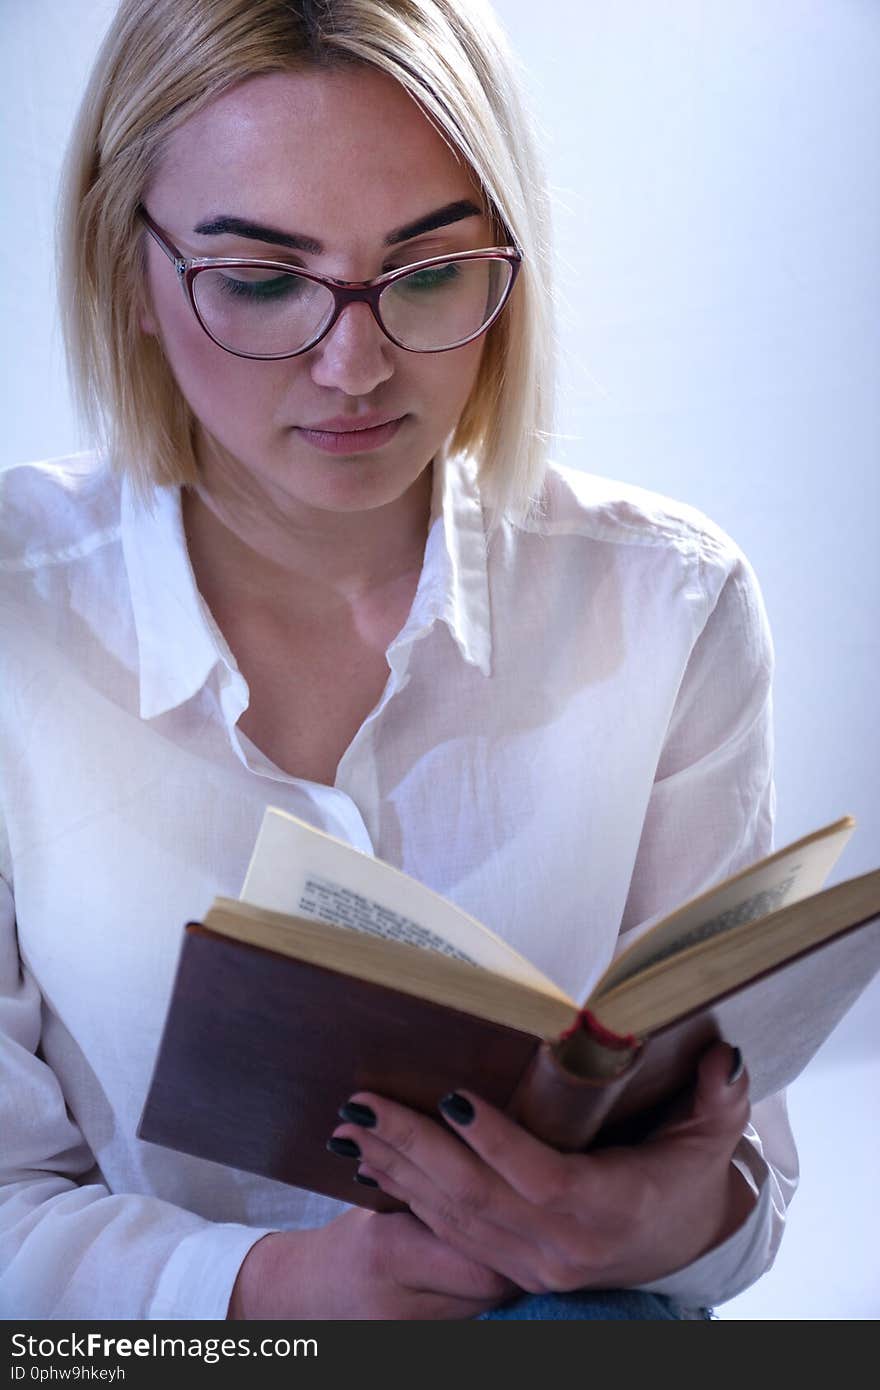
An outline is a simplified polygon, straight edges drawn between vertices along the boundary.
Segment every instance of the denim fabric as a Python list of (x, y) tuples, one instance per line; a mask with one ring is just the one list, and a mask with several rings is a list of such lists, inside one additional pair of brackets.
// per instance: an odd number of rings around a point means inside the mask
[[(632, 1319), (681, 1320), (685, 1315), (672, 1301), (662, 1295), (635, 1290), (588, 1290), (565, 1293), (525, 1294), (494, 1310), (480, 1315), (477, 1320), (628, 1320)], [(702, 1317), (709, 1318), (712, 1313), (705, 1309)]]

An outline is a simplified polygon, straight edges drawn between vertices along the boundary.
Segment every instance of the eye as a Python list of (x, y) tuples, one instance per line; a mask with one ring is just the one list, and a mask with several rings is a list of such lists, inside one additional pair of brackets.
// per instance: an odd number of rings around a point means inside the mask
[(208, 272), (212, 281), (212, 288), (229, 297), (259, 303), (287, 299), (301, 295), (309, 283), (293, 273), (281, 273), (243, 268), (241, 270)]
[(461, 276), (462, 270), (460, 265), (454, 262), (449, 262), (415, 271), (394, 283), (392, 288), (399, 291), (417, 293), (426, 293), (439, 290), (456, 282)]

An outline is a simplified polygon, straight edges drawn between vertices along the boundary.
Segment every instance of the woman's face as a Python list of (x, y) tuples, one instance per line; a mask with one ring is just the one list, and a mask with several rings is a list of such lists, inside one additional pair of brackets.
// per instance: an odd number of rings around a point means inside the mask
[[(423, 258), (493, 245), (492, 227), (470, 175), (401, 87), (376, 69), (360, 68), (265, 75), (247, 80), (195, 115), (175, 132), (144, 200), (149, 213), (183, 254), (254, 257), (282, 260), (346, 280), (364, 280)], [(198, 422), (234, 457), (243, 482), (283, 508), (355, 511), (391, 503), (412, 487), (456, 422), (475, 381), (485, 339), (448, 352), (420, 355), (397, 347), (383, 335), (366, 304), (349, 305), (322, 342), (298, 357), (273, 361), (239, 359), (220, 348), (203, 332), (181, 290), (173, 266), (150, 236), (146, 238), (149, 309), (141, 322), (145, 331), (158, 334), (174, 375)], [(328, 452), (307, 432), (322, 424), (338, 435), (366, 420), (401, 422), (359, 451)], [(474, 212), (388, 245), (388, 236), (463, 201), (473, 205)], [(273, 232), (308, 238), (316, 245), (308, 251), (294, 250), (273, 238)], [(215, 228), (221, 219), (233, 219), (257, 229), (255, 236)]]

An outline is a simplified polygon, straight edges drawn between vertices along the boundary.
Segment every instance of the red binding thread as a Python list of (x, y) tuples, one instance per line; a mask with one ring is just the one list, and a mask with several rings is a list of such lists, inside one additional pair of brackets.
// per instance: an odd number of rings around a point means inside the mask
[(560, 1035), (560, 1040), (568, 1040), (581, 1030), (585, 1031), (605, 1047), (614, 1050), (631, 1050), (639, 1046), (639, 1039), (634, 1035), (619, 1035), (604, 1027), (587, 1008), (582, 1008), (571, 1026)]

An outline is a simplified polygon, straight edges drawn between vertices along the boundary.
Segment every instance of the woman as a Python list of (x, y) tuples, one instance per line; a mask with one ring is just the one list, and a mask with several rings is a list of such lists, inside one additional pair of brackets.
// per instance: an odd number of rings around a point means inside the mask
[(13, 468), (3, 481), (3, 991), (3, 1305), (7, 1316), (147, 1318), (691, 1317), (740, 1291), (770, 1264), (795, 1168), (781, 1097), (750, 1109), (736, 1050), (719, 1044), (702, 1061), (690, 1119), (636, 1148), (561, 1156), (463, 1089), (444, 1102), (444, 1124), (367, 1093), (347, 1097), (331, 1141), (353, 1177), (403, 1197), (413, 1213), (381, 1216), (141, 1143), (135, 1136), (185, 922), (219, 893), (237, 894), (265, 805), (277, 804), (407, 870), (504, 935), (575, 997), (583, 997), (625, 934), (770, 848), (769, 637), (752, 572), (731, 542), (696, 512), (546, 462), (552, 381), (545, 197), (505, 47), (490, 15), (471, 0), (124, 0), (96, 66), (70, 154), (62, 268), (72, 359), (86, 404), (106, 427), (102, 453), (49, 468)]

